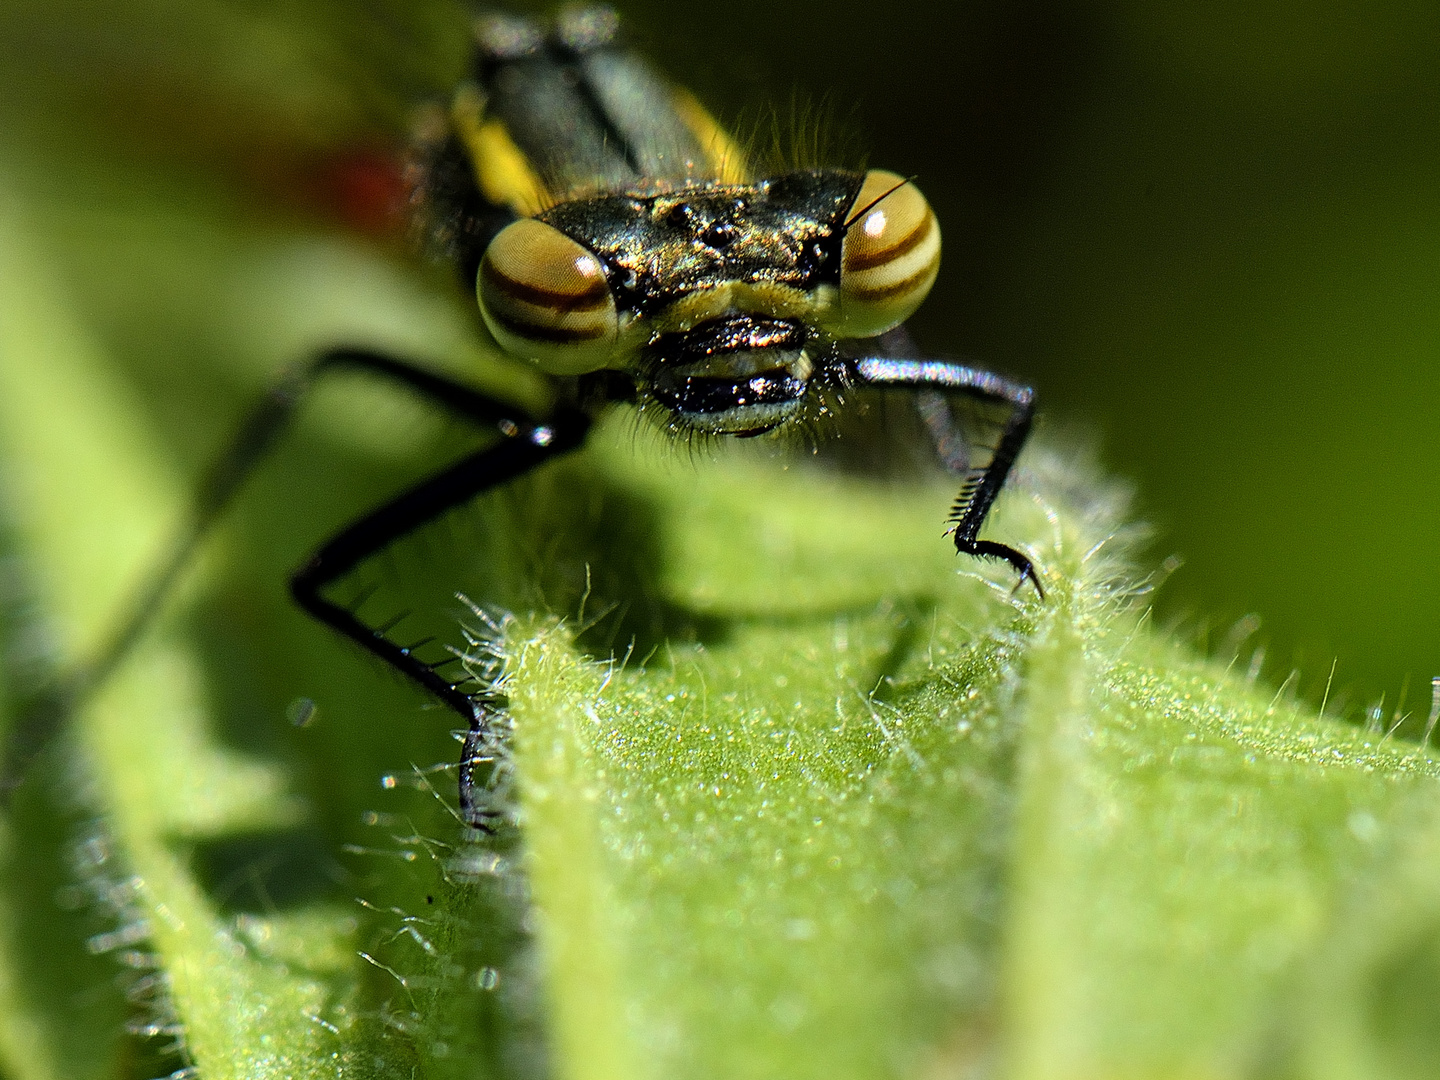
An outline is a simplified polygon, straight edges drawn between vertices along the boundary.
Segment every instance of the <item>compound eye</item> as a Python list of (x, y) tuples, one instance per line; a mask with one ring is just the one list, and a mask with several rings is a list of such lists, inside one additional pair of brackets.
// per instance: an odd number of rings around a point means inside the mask
[(839, 316), (835, 333), (840, 337), (871, 337), (897, 326), (912, 314), (928, 294), (939, 270), (941, 241), (938, 223), (926, 199), (913, 184), (891, 171), (870, 170), (845, 219), (849, 226), (843, 240)]
[(530, 362), (551, 375), (575, 375), (603, 368), (615, 350), (618, 331), (617, 309), (600, 260), (586, 248), (553, 227), (535, 219), (521, 219), (507, 226), (491, 241), (481, 261), (477, 278), (477, 296), (483, 317), (492, 334), (507, 353)]

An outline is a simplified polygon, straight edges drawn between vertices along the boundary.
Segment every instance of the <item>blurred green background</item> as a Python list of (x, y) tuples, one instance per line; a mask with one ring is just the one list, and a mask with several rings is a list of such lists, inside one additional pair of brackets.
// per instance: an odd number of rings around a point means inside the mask
[[(1440, 666), (1440, 576), (1433, 571), (1440, 395), (1434, 379), (1440, 319), (1440, 5), (1402, 2), (853, 4), (636, 2), (622, 7), (640, 44), (726, 118), (757, 115), (766, 102), (824, 99), (880, 165), (917, 176), (946, 229), (946, 262), (935, 293), (912, 325), (928, 350), (971, 358), (1035, 381), (1049, 427), (1095, 437), (1107, 465), (1136, 484), (1138, 512), (1157, 526), (1154, 562), (1176, 552), (1185, 564), (1161, 589), (1158, 615), (1220, 650), (1242, 615), (1259, 612), (1272, 681), (1301, 666), (1303, 691), (1318, 698), (1331, 666), (1352, 709), (1410, 683), (1412, 702)], [(305, 250), (322, 266), (336, 243), (372, 245), (418, 290), (451, 288), (444, 273), (412, 264), (394, 239), (355, 239), (355, 163), (381, 158), (401, 140), (411, 105), (444, 92), (464, 65), (466, 14), (452, 4), (311, 0), (7, 1), (0, 8), (0, 175), (48, 246), (98, 338), (127, 358), (181, 469), (193, 472), (214, 448), (233, 405), (172, 362), (189, 351), (224, 369), (226, 319), (264, 319), (258, 293), (237, 299), (211, 270), (214, 250), (254, 235), (293, 237), (297, 261), (276, 288), (303, 288)], [(234, 383), (234, 404), (293, 346), (282, 330)]]

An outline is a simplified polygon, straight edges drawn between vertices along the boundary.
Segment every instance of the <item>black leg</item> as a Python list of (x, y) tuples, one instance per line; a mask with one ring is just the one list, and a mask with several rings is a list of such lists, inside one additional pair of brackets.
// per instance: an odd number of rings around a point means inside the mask
[(112, 673), (156, 614), (198, 546), (293, 419), (308, 392), (324, 375), (347, 371), (373, 375), (396, 382), (447, 411), (499, 432), (502, 442), (465, 459), (401, 495), (334, 538), (292, 580), (292, 591), (305, 609), (407, 675), (465, 718), (469, 732), (462, 774), (462, 800), (472, 820), (479, 820), (468, 791), (470, 768), (483, 728), (483, 710), (459, 689), (384, 636), (320, 594), (323, 587), (375, 551), (480, 492), (514, 478), (548, 458), (580, 445), (590, 423), (584, 413), (563, 409), (543, 424), (517, 409), (453, 380), (391, 358), (361, 350), (341, 349), (328, 352), (283, 374), (246, 418), (228, 448), (203, 478), (186, 520), (171, 545), (138, 589), (108, 642), (15, 723), (0, 773), (0, 797), (20, 781), (26, 766), (88, 695)]
[(224, 452), (202, 479), (188, 515), (166, 553), (141, 584), (105, 646), (67, 680), (69, 698), (76, 703), (107, 678), (157, 612), (201, 542), (291, 422), (310, 389), (325, 375), (345, 371), (366, 373), (398, 382), (439, 407), (484, 426), (497, 426), (503, 433), (518, 429), (518, 410), (455, 381), (388, 357), (357, 349), (336, 349), (283, 373), (247, 416)]
[[(1043, 589), (1030, 559), (1008, 545), (978, 539), (979, 532), (1029, 434), (1034, 417), (1035, 397), (1032, 389), (987, 371), (949, 362), (873, 358), (851, 361), (853, 379), (860, 384), (879, 387), (906, 387), (945, 394), (964, 394), (982, 399), (1007, 403), (1012, 407), (989, 464), (970, 473), (952, 509), (950, 520), (955, 524), (953, 538), (959, 553), (1005, 560), (1044, 597)], [(955, 455), (946, 453), (942, 444), (941, 451), (947, 462)]]
[(372, 554), (484, 491), (502, 485), (551, 458), (580, 446), (591, 423), (586, 415), (572, 409), (559, 412), (549, 423), (502, 421), (505, 441), (469, 456), (405, 492), (348, 527), (322, 546), (291, 579), (291, 591), (298, 604), (311, 615), (343, 634), (398, 671), (406, 675), (466, 720), (467, 730), (460, 771), (460, 810), (468, 823), (484, 829), (486, 812), (476, 794), (473, 773), (487, 744), (487, 722), (494, 703), (488, 697), (489, 688), (462, 668), (456, 678), (441, 674), (439, 669), (458, 660), (453, 654), (434, 664), (421, 660), (412, 649), (389, 639), (387, 626), (369, 626), (353, 611), (327, 598), (322, 590)]

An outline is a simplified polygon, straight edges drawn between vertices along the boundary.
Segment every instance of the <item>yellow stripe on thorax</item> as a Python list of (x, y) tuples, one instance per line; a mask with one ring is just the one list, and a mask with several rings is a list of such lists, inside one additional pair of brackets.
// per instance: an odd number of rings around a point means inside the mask
[(675, 86), (672, 95), (672, 105), (677, 116), (700, 144), (706, 156), (708, 164), (715, 178), (726, 184), (743, 184), (751, 182), (750, 169), (743, 150), (689, 91)]
[(484, 197), (494, 204), (510, 207), (517, 215), (530, 218), (555, 202), (522, 151), (515, 143), (501, 121), (484, 119), (484, 97), (474, 84), (466, 84), (456, 93), (451, 110), (451, 122), (470, 157), (476, 181)]

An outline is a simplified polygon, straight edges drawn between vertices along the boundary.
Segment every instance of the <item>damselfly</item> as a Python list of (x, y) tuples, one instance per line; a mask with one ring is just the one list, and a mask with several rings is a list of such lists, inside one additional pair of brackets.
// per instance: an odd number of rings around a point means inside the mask
[(477, 302), (482, 324), (503, 352), (541, 373), (549, 388), (549, 406), (533, 414), (421, 366), (359, 347), (329, 351), (284, 376), (254, 412), (201, 491), (188, 540), (154, 579), (119, 641), (127, 641), (166, 591), (175, 571), (292, 417), (305, 391), (331, 372), (358, 371), (388, 380), (495, 435), (492, 442), (363, 516), (322, 546), (291, 579), (292, 595), (302, 608), (418, 684), (466, 722), (459, 795), (465, 820), (483, 828), (487, 813), (476, 776), (501, 702), (451, 650), (435, 656), (333, 597), (334, 585), (365, 560), (447, 511), (581, 446), (599, 413), (614, 406), (631, 407), (675, 434), (749, 438), (816, 425), (856, 387), (906, 388), (936, 400), (952, 394), (995, 403), (1007, 411), (987, 465), (973, 469), (944, 444), (957, 442), (946, 408), (923, 410), (948, 464), (966, 474), (951, 517), (958, 552), (1003, 560), (1041, 591), (1031, 560), (1012, 547), (977, 536), (1030, 431), (1035, 401), (1031, 389), (980, 369), (913, 356), (896, 330), (927, 296), (940, 266), (940, 227), (914, 183), (886, 170), (803, 169), (756, 177), (746, 154), (686, 90), (669, 83), (619, 41), (617, 15), (600, 7), (567, 11), (548, 24), (495, 14), (476, 20), (474, 67), (417, 151), (417, 204)]

